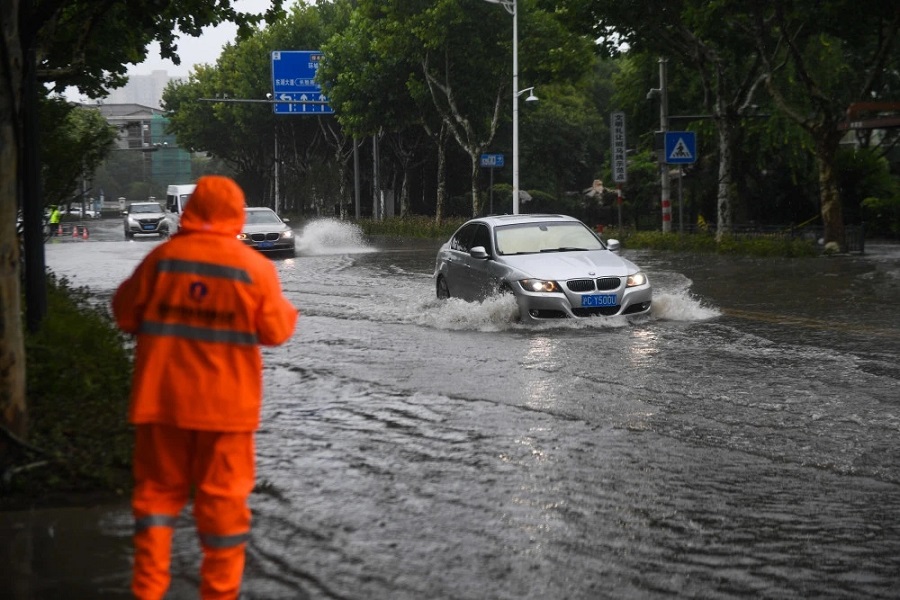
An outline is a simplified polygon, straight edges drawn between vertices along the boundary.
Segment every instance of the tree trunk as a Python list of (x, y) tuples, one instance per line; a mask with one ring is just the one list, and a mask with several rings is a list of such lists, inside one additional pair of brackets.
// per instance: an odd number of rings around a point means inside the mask
[(481, 215), (483, 206), (483, 198), (479, 192), (478, 187), (478, 178), (480, 166), (480, 160), (481, 150), (479, 147), (477, 152), (470, 152), (471, 166), (471, 186), (473, 213), (472, 217), (478, 217)]
[(838, 244), (841, 252), (846, 252), (846, 243), (841, 198), (835, 172), (835, 163), (839, 139), (835, 134), (815, 132), (818, 133), (815, 147), (816, 151), (816, 157), (819, 173), (821, 216), (823, 225), (824, 241), (826, 245), (833, 242)]
[(718, 243), (723, 237), (731, 232), (733, 228), (734, 183), (732, 166), (733, 162), (733, 152), (734, 132), (732, 123), (725, 118), (718, 120), (717, 126), (719, 151), (719, 166), (717, 200), (717, 218), (716, 239)]
[(448, 131), (447, 126), (442, 123), (437, 136), (437, 184), (435, 214), (435, 223), (439, 225), (442, 224), (444, 208), (446, 200), (446, 155), (445, 148)]
[[(0, 55), (0, 425), (23, 439), (27, 432), (27, 408), (25, 392), (25, 355), (22, 322), (20, 271), (20, 247), (16, 230), (17, 200), (20, 190), (20, 153), (23, 148), (19, 134), (21, 130), (21, 102), (23, 86), (23, 55), (18, 27), (19, 21), (19, 0), (4, 0), (0, 14), (0, 28), (3, 32), (3, 51)], [(0, 455), (4, 451), (0, 445)]]

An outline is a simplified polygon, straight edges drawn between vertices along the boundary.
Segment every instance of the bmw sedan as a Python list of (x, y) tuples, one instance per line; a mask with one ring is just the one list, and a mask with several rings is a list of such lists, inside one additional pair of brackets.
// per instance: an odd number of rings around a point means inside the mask
[(652, 299), (652, 288), (646, 275), (633, 263), (619, 256), (620, 243), (615, 240), (604, 241), (581, 221), (568, 216), (535, 214), (490, 216), (471, 220), (462, 225), (438, 251), (434, 273), (437, 298), (457, 297), (469, 301), (480, 300), (497, 293), (511, 293), (516, 297), (521, 320), (540, 321), (549, 319), (623, 315), (630, 317), (649, 313)]
[(278, 254), (291, 257), (295, 256), (295, 240), (293, 231), (284, 219), (283, 221), (272, 209), (261, 207), (245, 207), (245, 224), (238, 238), (246, 244), (253, 247), (259, 251), (268, 254)]

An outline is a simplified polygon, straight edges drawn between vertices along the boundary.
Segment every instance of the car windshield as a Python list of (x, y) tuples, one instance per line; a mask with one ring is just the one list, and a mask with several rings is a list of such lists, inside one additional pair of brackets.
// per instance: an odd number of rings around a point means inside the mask
[(161, 207), (157, 204), (146, 204), (142, 205), (131, 205), (131, 213), (161, 213), (162, 211)]
[(525, 254), (547, 252), (559, 252), (583, 250), (597, 250), (605, 248), (597, 237), (583, 224), (575, 222), (536, 222), (530, 223), (502, 226), (496, 228), (496, 236), (497, 250), (500, 255)]
[(246, 211), (246, 218), (245, 220), (246, 224), (277, 224), (282, 223), (280, 219), (272, 210), (265, 210), (263, 211), (255, 210), (253, 211)]

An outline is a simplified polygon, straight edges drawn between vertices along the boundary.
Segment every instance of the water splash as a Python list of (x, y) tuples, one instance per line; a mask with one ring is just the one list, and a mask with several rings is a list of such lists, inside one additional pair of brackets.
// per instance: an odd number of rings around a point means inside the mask
[(306, 224), (298, 235), (296, 246), (298, 252), (304, 255), (321, 255), (363, 253), (373, 252), (377, 250), (367, 244), (363, 232), (357, 225), (333, 219), (317, 219)]
[(514, 297), (507, 295), (497, 295), (478, 302), (469, 302), (456, 298), (441, 300), (434, 298), (420, 304), (408, 315), (411, 321), (417, 324), (438, 329), (453, 330), (500, 331), (510, 329), (518, 324), (519, 310)]
[(712, 319), (721, 315), (721, 311), (714, 307), (706, 305), (696, 298), (692, 296), (688, 290), (681, 290), (667, 293), (654, 293), (653, 302), (651, 312), (653, 319), (675, 321), (700, 321)]

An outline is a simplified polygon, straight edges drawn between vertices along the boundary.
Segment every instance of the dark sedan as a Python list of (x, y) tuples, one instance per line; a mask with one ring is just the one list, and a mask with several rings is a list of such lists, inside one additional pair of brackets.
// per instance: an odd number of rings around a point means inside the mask
[(283, 256), (295, 257), (295, 239), (293, 231), (288, 224), (271, 209), (262, 207), (247, 207), (244, 227), (238, 238), (246, 244), (266, 254), (277, 254)]

